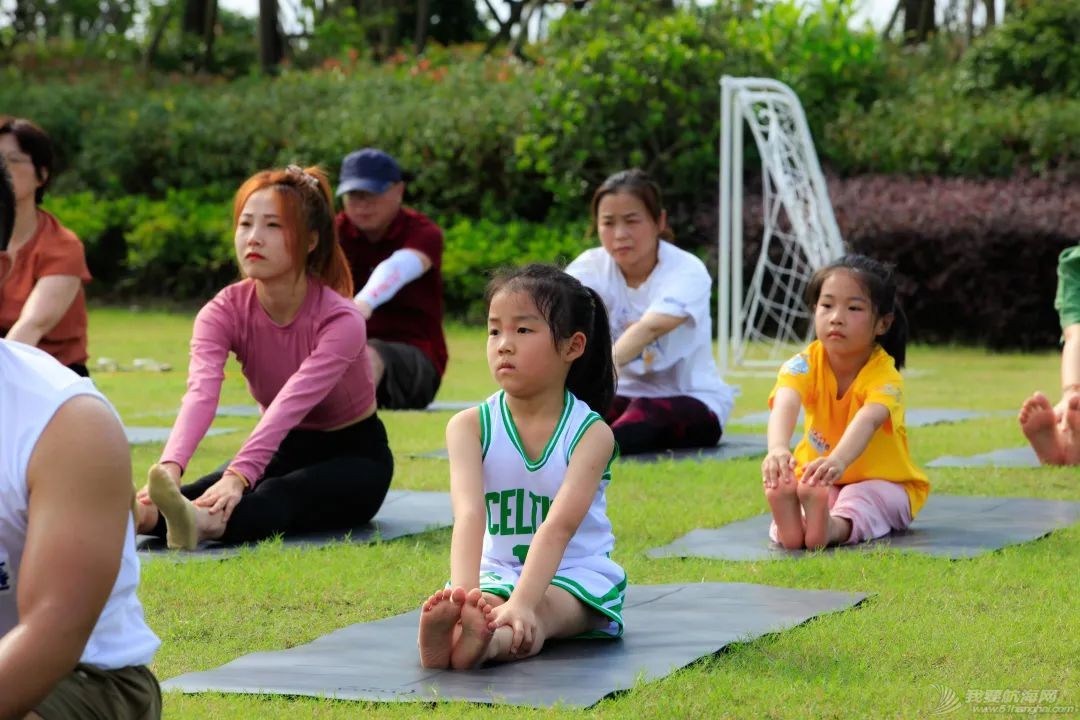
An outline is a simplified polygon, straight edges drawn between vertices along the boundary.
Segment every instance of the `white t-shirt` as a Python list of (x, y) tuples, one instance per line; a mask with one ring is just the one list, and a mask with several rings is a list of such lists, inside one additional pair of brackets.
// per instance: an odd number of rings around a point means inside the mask
[[(17, 589), (28, 524), (28, 491), (26, 474), (31, 455), (42, 433), (57, 410), (68, 400), (79, 395), (90, 395), (108, 403), (89, 379), (79, 377), (45, 353), (27, 345), (0, 340), (0, 638), (18, 624)], [(160, 642), (144, 621), (143, 610), (136, 595), (140, 571), (134, 544), (133, 518), (129, 515), (118, 575), (109, 596), (80, 658), (80, 662), (107, 670), (150, 663)]]
[(722, 428), (726, 424), (734, 403), (734, 390), (721, 380), (712, 352), (710, 301), (712, 281), (703, 263), (694, 255), (661, 239), (658, 250), (658, 263), (644, 283), (637, 288), (629, 288), (621, 271), (611, 255), (601, 247), (586, 250), (566, 268), (566, 272), (597, 292), (604, 302), (610, 320), (613, 340), (617, 340), (628, 328), (649, 312), (688, 318), (685, 322), (647, 346), (640, 355), (621, 369), (617, 391), (623, 397), (658, 397), (689, 396), (700, 401), (716, 414)]

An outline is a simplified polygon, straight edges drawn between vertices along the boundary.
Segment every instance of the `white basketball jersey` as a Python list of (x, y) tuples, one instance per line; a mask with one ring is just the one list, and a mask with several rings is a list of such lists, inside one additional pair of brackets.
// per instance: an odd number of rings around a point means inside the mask
[[(90, 395), (108, 403), (89, 379), (80, 377), (43, 352), (22, 344), (0, 340), (0, 637), (18, 624), (17, 593), (20, 567), (26, 539), (28, 516), (27, 468), (33, 451), (46, 426), (63, 403), (77, 395)], [(108, 670), (149, 663), (160, 642), (144, 621), (143, 610), (135, 594), (139, 579), (139, 562), (135, 551), (133, 519), (129, 516), (120, 568), (114, 586), (82, 654), (80, 662)]]
[[(586, 430), (602, 418), (567, 390), (563, 411), (552, 435), (539, 458), (529, 459), (506, 403), (505, 393), (499, 390), (480, 406), (483, 477), (487, 523), (483, 548), (483, 557), (514, 567), (524, 563), (526, 553), (536, 531), (546, 516), (565, 477), (571, 456)], [(605, 491), (610, 477), (610, 461), (603, 473), (595, 498), (577, 531), (570, 540), (563, 557), (563, 563), (574, 559), (608, 555), (614, 547), (614, 536), (607, 516)]]

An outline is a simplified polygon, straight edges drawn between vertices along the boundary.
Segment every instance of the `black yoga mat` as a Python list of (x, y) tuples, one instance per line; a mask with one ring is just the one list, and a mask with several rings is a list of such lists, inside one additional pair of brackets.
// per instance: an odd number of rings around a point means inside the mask
[(623, 613), (627, 631), (620, 640), (580, 640), (552, 641), (534, 658), (470, 671), (426, 670), (419, 665), (416, 644), (419, 610), (378, 621), (353, 625), (289, 650), (249, 654), (213, 670), (185, 674), (162, 683), (165, 691), (301, 695), (357, 700), (430, 702), (439, 699), (530, 706), (570, 705), (587, 708), (615, 692), (633, 687), (638, 680), (653, 681), (736, 642), (746, 642), (766, 634), (788, 630), (816, 616), (853, 607), (867, 596), (861, 593), (794, 589), (740, 583), (702, 583), (681, 585), (629, 586)]
[[(895, 533), (872, 542), (851, 546), (840, 546), (829, 550), (863, 549), (887, 544), (889, 548), (955, 559), (973, 557), (1011, 545), (1034, 540), (1080, 520), (1080, 502), (1055, 501), (1035, 499), (932, 495), (907, 531)], [(647, 551), (650, 557), (696, 557), (740, 561), (749, 561), (802, 556), (806, 551), (788, 551), (768, 539), (771, 516), (767, 513), (712, 529), (697, 529), (667, 545)]]
[[(370, 523), (350, 528), (284, 536), (282, 543), (289, 546), (310, 547), (342, 542), (365, 544), (381, 540), (388, 540), (453, 525), (449, 494), (441, 492), (419, 492), (390, 490), (382, 507)], [(164, 540), (152, 536), (138, 535), (136, 543), (141, 559), (163, 558), (176, 561), (219, 559), (236, 555), (244, 545), (229, 545), (217, 542), (203, 542), (195, 551), (169, 551)]]

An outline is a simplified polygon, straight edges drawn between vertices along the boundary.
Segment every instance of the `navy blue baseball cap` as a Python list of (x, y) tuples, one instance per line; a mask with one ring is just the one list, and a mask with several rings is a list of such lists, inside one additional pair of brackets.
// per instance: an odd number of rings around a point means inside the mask
[(341, 167), (337, 195), (340, 196), (352, 191), (363, 191), (375, 194), (382, 194), (393, 184), (402, 180), (402, 171), (396, 160), (385, 152), (372, 148), (366, 148), (351, 153), (344, 158)]

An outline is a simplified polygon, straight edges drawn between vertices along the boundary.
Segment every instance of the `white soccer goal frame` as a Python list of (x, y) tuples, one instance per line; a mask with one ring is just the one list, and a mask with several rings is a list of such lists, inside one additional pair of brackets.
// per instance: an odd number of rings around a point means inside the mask
[[(777, 337), (769, 338), (754, 323), (764, 322), (758, 314), (777, 304), (759, 293), (766, 275), (776, 264), (769, 261), (769, 251), (780, 238), (782, 264), (792, 261), (812, 272), (844, 254), (844, 247), (802, 105), (796, 93), (787, 85), (774, 79), (722, 77), (721, 84), (720, 202), (718, 282), (718, 366), (721, 374), (736, 374), (741, 371), (776, 367), (798, 347), (804, 346), (814, 331), (809, 313), (803, 305), (801, 288), (782, 287), (789, 297), (772, 319), (778, 326)], [(743, 151), (745, 126), (749, 126), (762, 158), (762, 174), (765, 211), (763, 245), (747, 293), (743, 287)], [(746, 352), (751, 343), (770, 346), (765, 359), (749, 359)], [(781, 210), (790, 229), (777, 233)], [(805, 288), (808, 273), (794, 280)], [(770, 294), (778, 287), (775, 278), (771, 278)], [(806, 332), (796, 332), (796, 326), (805, 323)]]

